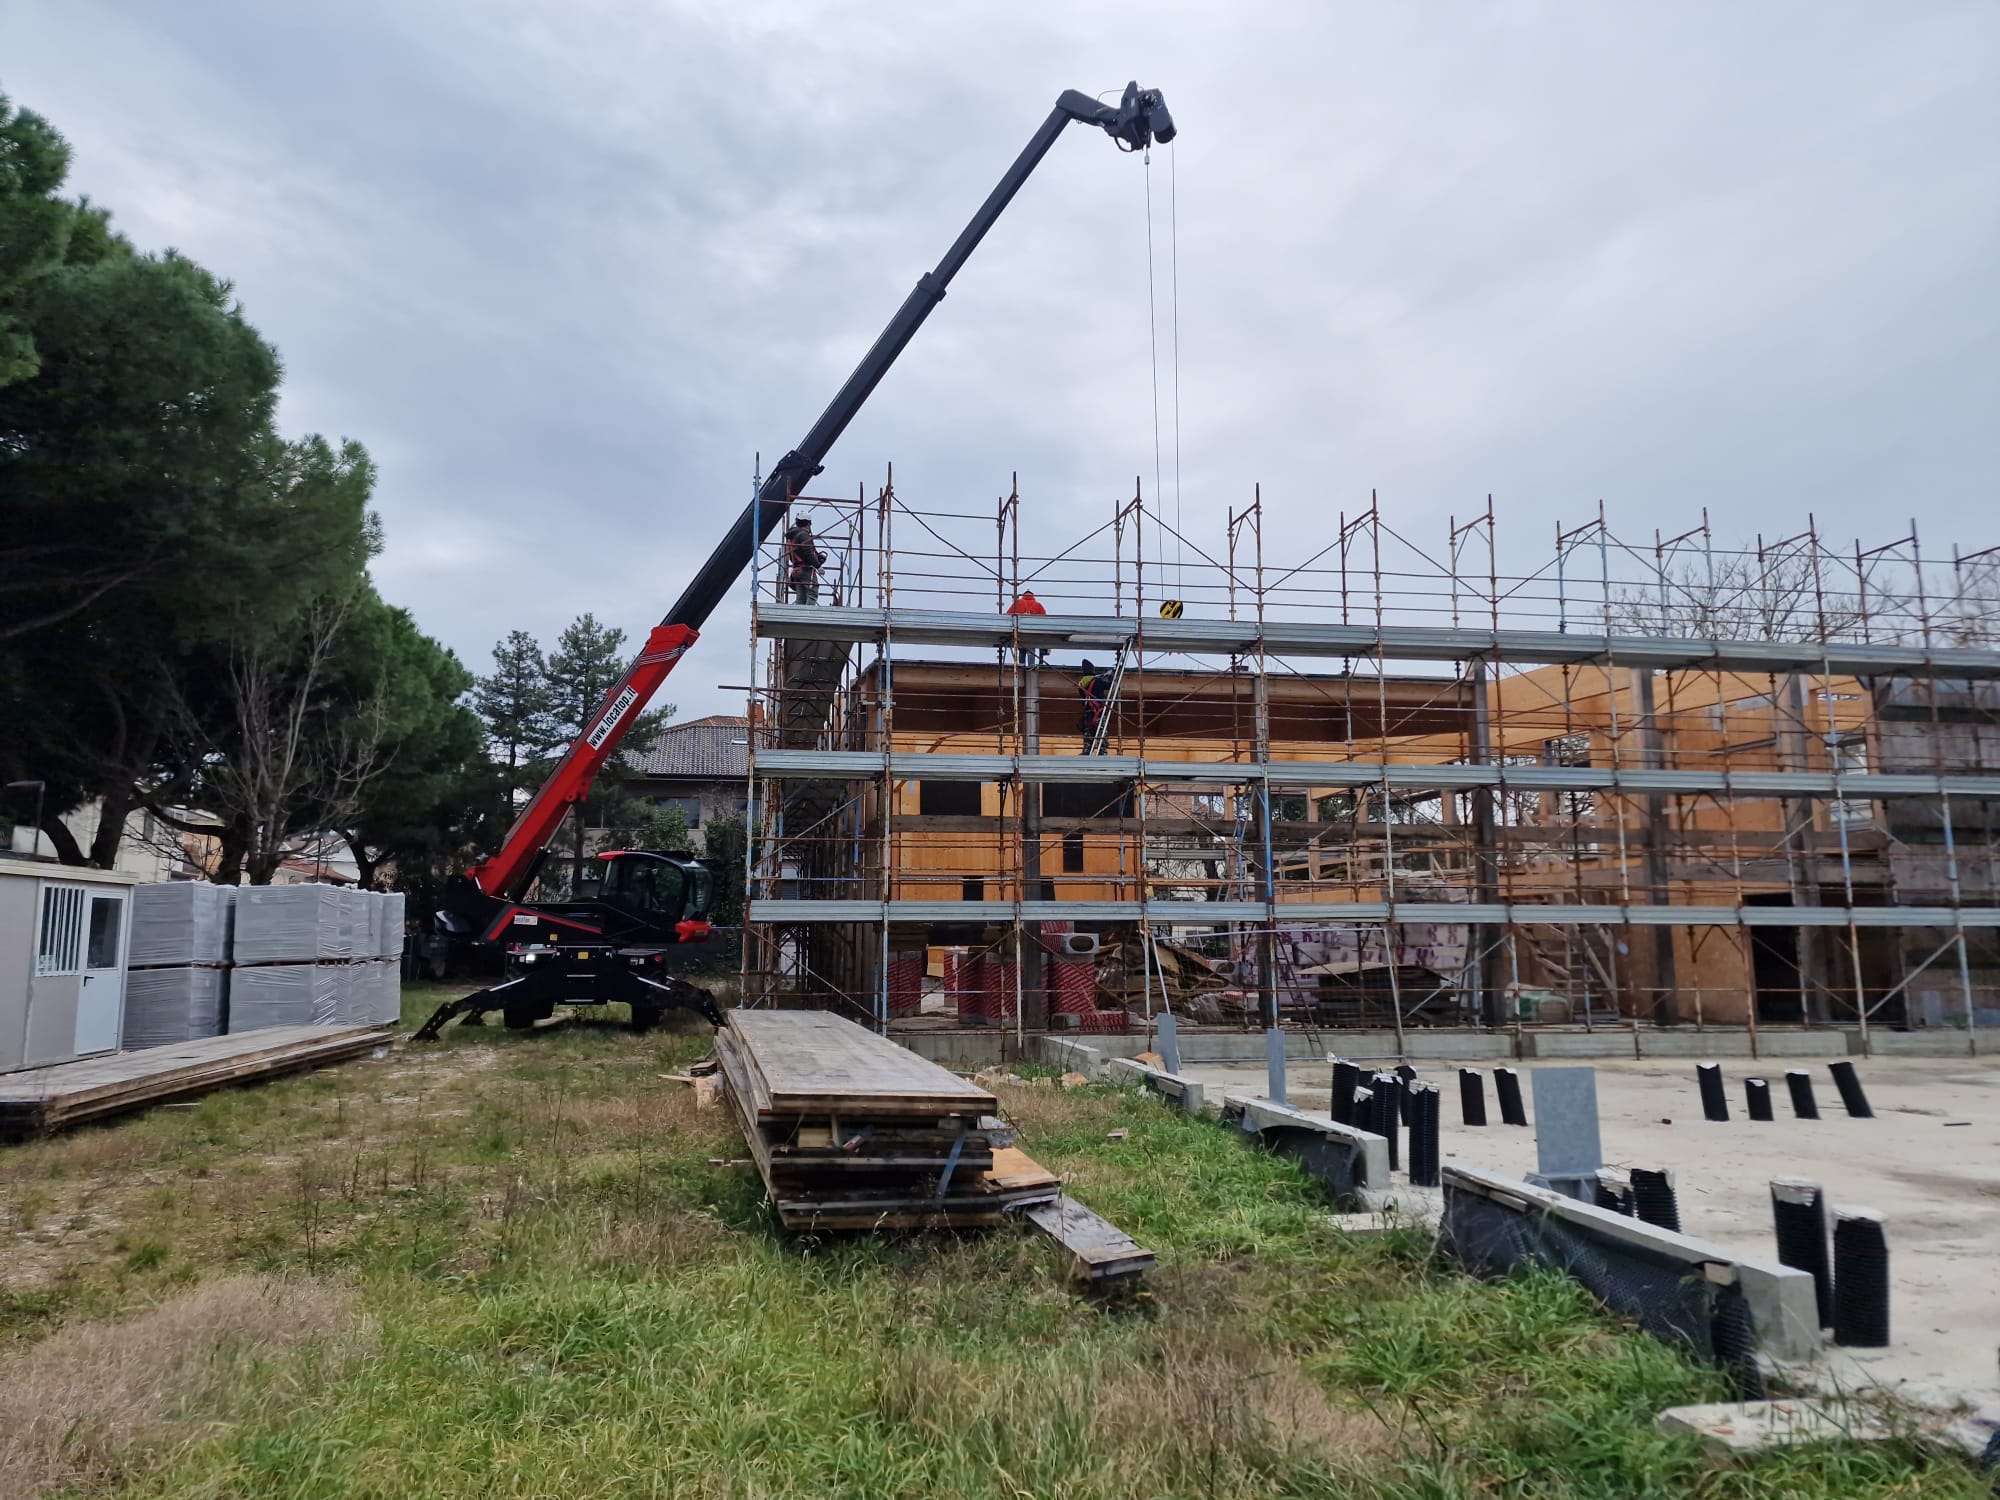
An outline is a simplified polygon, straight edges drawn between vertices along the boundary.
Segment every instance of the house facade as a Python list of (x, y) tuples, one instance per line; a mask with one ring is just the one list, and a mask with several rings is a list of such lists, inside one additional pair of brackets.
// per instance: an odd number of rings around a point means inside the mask
[(749, 720), (745, 716), (714, 715), (667, 725), (649, 745), (628, 749), (623, 756), (629, 775), (622, 788), (626, 795), (660, 808), (678, 808), (683, 814), (696, 852), (707, 852), (706, 830), (716, 819), (743, 816), (747, 806)]

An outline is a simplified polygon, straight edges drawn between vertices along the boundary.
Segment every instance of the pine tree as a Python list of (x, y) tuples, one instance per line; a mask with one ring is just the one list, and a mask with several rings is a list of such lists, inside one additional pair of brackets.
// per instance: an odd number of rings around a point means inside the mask
[(622, 678), (626, 665), (622, 652), (625, 638), (623, 630), (602, 625), (587, 611), (565, 628), (546, 660), (544, 678), (555, 743), (573, 742), (602, 705), (609, 691)]
[(538, 778), (538, 763), (559, 739), (554, 720), (549, 665), (537, 641), (525, 631), (515, 630), (493, 648), (493, 672), (475, 682), (473, 704), (486, 726), (493, 754), (504, 765), (509, 796), (531, 789)]
[[(624, 631), (603, 625), (588, 611), (574, 620), (562, 633), (546, 661), (545, 676), (554, 741), (558, 747), (574, 742), (591, 722), (625, 672)], [(595, 826), (616, 828), (635, 820), (620, 784), (630, 777), (620, 756), (613, 756), (599, 771), (590, 799)], [(671, 704), (634, 717), (624, 730), (623, 743), (635, 747), (647, 744), (676, 710)], [(580, 816), (576, 826), (572, 859), (572, 881), (581, 883), (584, 859), (584, 822)]]

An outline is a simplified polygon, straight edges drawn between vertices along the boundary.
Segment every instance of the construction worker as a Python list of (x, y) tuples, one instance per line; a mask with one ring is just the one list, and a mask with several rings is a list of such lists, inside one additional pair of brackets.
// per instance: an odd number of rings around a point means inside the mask
[(1109, 674), (1101, 671), (1087, 657), (1082, 664), (1083, 675), (1077, 684), (1082, 701), (1080, 724), (1082, 734), (1087, 742), (1095, 735), (1105, 710), (1109, 684)]
[(1031, 590), (1022, 592), (1004, 613), (1011, 616), (1045, 616), (1047, 612)]
[(784, 552), (793, 602), (799, 604), (817, 604), (819, 597), (819, 577), (827, 559), (826, 554), (816, 543), (810, 514), (802, 514), (784, 533)]

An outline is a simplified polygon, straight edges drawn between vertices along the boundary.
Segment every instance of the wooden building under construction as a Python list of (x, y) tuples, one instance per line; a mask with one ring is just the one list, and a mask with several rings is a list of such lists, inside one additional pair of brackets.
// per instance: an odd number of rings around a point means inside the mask
[[(1143, 982), (1096, 957), (1099, 995), (1170, 1004), (1175, 992), (1160, 946), (1213, 972), (1214, 1016), (1250, 1024), (1972, 1027), (1999, 1022), (2000, 663), (1989, 618), (1991, 571), (1959, 561), (1915, 619), (1907, 596), (1884, 594), (1883, 566), (1804, 600), (1800, 567), (1833, 570), (1820, 545), (1725, 564), (1732, 584), (1691, 589), (1683, 558), (1662, 546), (1618, 551), (1652, 566), (1595, 583), (1596, 620), (1558, 593), (1558, 620), (1513, 622), (1496, 602), (1521, 592), (1499, 577), (1431, 579), (1454, 623), (1432, 624), (1376, 571), (1357, 589), (1345, 561), (1360, 549), (1379, 560), (1388, 530), (1375, 511), (1343, 524), (1339, 583), (1242, 563), (1262, 511), (1231, 516), (1229, 557), (1174, 576), (1165, 612), (1137, 537), (1158, 518), (1132, 501), (1105, 557), (1058, 559), (1089, 611), (1073, 607), (1012, 552), (954, 574), (937, 566), (945, 519), (927, 511), (912, 580), (889, 543), (903, 503), (889, 493), (850, 509), (833, 602), (808, 606), (759, 597), (754, 630), (769, 652), (752, 773), (760, 816), (750, 897), (749, 995), (838, 1001), (888, 1023), (924, 988), (932, 1025), (953, 1021), (952, 955), (995, 955), (1018, 994), (1003, 1023), (1026, 1030), (1073, 1021), (1051, 1001), (1050, 965), (1074, 935), (1093, 935)], [(1098, 714), (1078, 689), (1088, 664), (1117, 684)], [(1007, 612), (1031, 582), (1049, 614)], [(1876, 612), (1856, 612), (1850, 602), (1858, 584), (1875, 587)], [(1913, 559), (1902, 570), (1912, 590), (1932, 581)]]

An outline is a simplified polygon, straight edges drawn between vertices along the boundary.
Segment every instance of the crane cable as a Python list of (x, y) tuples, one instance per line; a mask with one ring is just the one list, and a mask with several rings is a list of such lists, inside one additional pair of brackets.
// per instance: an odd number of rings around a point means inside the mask
[[(1145, 150), (1145, 199), (1148, 273), (1148, 317), (1151, 354), (1152, 428), (1155, 465), (1155, 491), (1154, 504), (1157, 510), (1162, 505), (1160, 412), (1159, 407), (1159, 370), (1155, 289), (1155, 262), (1151, 181), (1151, 145)], [(1164, 573), (1164, 551), (1162, 538), (1156, 541), (1156, 560)]]
[[(1174, 526), (1176, 545), (1176, 595), (1181, 595), (1184, 584), (1184, 532), (1181, 493), (1181, 454), (1178, 317), (1177, 161), (1169, 152), (1170, 179), (1169, 228), (1171, 339), (1170, 351), (1173, 446), (1175, 459)], [(1164, 516), (1164, 493), (1160, 416), (1154, 237), (1151, 185), (1151, 146), (1145, 152), (1149, 335), (1151, 359), (1156, 514)], [(1164, 537), (1156, 545), (1156, 557), (1164, 577)]]
[(1184, 540), (1181, 500), (1180, 390), (1179, 383), (1177, 203), (1177, 154), (1170, 151), (1170, 265), (1172, 321), (1172, 382), (1175, 467), (1176, 595), (1183, 596)]

